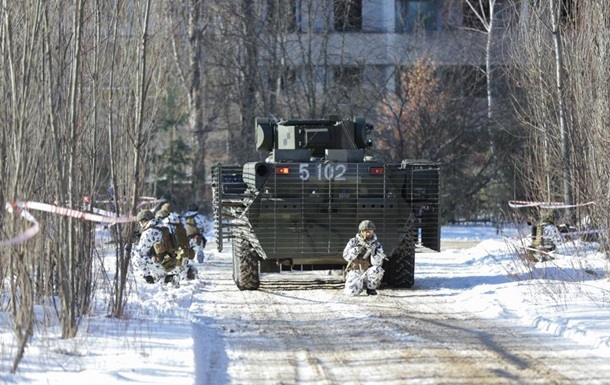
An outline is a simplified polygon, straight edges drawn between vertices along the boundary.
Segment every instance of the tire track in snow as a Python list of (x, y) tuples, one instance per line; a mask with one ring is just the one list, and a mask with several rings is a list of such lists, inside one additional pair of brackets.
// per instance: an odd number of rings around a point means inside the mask
[(232, 282), (230, 260), (227, 255), (215, 255), (201, 274), (206, 283), (201, 292), (195, 295), (196, 308), (208, 321), (196, 327), (216, 330), (226, 357), (225, 372), (195, 383), (270, 384), (405, 384), (605, 384), (609, 364), (587, 352), (585, 348), (565, 339), (542, 337), (533, 329), (481, 319), (452, 305), (451, 296), (460, 293), (423, 287), (410, 290), (382, 289), (377, 297), (358, 296), (354, 297), (344, 296), (336, 277), (319, 272), (271, 274), (262, 276), (261, 290), (240, 292)]

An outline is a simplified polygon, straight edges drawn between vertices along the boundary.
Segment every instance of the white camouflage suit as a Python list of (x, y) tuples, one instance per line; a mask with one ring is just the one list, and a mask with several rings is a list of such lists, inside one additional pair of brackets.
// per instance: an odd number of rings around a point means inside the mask
[(156, 219), (150, 219), (144, 227), (138, 243), (133, 250), (134, 258), (132, 258), (133, 262), (133, 266), (136, 271), (136, 274), (143, 277), (151, 276), (155, 282), (165, 278), (166, 275), (178, 274), (179, 272), (178, 268), (174, 268), (171, 272), (166, 272), (164, 268), (161, 264), (154, 262), (153, 257), (155, 253), (153, 245), (157, 242), (161, 241), (163, 237), (160, 229), (154, 227), (160, 225)]
[[(344, 292), (351, 295), (358, 295), (364, 290), (365, 284), (367, 289), (376, 289), (380, 284), (383, 278), (384, 270), (381, 266), (385, 255), (382, 246), (375, 235), (370, 239), (364, 239), (360, 233), (349, 240), (343, 252), (343, 257), (348, 263)], [(368, 263), (360, 264), (361, 259), (357, 259), (363, 243), (369, 244), (375, 251), (367, 259)], [(370, 262), (370, 266), (366, 267)]]
[(198, 241), (197, 236), (190, 236), (189, 238), (190, 245), (196, 253), (196, 259), (199, 263), (203, 263), (205, 258), (204, 252), (205, 242), (205, 235), (207, 228), (205, 221), (205, 217), (197, 211), (186, 211), (183, 215), (185, 227), (186, 227), (188, 233), (188, 228), (186, 224), (186, 218), (193, 217), (198, 235), (200, 235), (202, 239)]

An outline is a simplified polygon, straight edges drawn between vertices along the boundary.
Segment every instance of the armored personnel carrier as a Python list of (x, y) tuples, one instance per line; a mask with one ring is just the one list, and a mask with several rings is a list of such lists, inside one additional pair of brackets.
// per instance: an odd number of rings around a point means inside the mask
[(343, 268), (346, 264), (342, 252), (348, 240), (356, 234), (359, 222), (366, 219), (375, 222), (377, 236), (388, 258), (384, 263), (384, 281), (396, 287), (411, 287), (414, 283), (414, 273), (416, 244), (440, 252), (439, 199), (439, 164), (425, 160), (404, 160), (393, 163), (377, 162), (366, 153), (372, 145), (369, 137), (374, 127), (361, 118), (346, 120), (335, 117), (316, 120), (279, 120), (260, 118), (255, 119), (256, 148), (267, 155), (266, 160), (249, 162), (243, 165), (215, 165), (212, 169), (215, 231), (218, 250), (222, 251), (226, 240), (232, 242), (233, 279), (240, 290), (255, 290), (259, 288), (261, 273), (296, 269), (303, 270)]

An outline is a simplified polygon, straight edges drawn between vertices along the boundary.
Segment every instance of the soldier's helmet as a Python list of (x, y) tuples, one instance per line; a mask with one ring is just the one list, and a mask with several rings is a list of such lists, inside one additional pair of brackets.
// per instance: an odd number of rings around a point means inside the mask
[(168, 212), (168, 213), (172, 211), (172, 207), (170, 203), (166, 203), (161, 206), (161, 210), (164, 210)]
[(196, 203), (192, 203), (188, 206), (187, 211), (198, 211), (198, 205)]
[(141, 210), (137, 215), (136, 219), (138, 222), (143, 221), (148, 221), (154, 218), (154, 217), (153, 213), (149, 210), (145, 209), (146, 210)]
[(358, 230), (359, 228), (359, 231), (369, 230), (373, 230), (374, 231), (376, 227), (375, 226), (373, 222), (369, 220), (363, 220), (359, 225)]
[(155, 215), (155, 218), (159, 219), (163, 219), (167, 217), (169, 215), (169, 211), (165, 209), (160, 209), (162, 210), (157, 211)]

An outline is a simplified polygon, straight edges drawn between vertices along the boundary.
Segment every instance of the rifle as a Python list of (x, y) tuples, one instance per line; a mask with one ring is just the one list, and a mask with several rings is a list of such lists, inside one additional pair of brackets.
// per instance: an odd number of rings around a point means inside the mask
[(142, 230), (139, 228), (138, 228), (134, 230), (132, 236), (132, 240), (137, 243), (142, 234)]
[(357, 244), (359, 248), (358, 253), (358, 258), (365, 260), (370, 258), (373, 255), (381, 255), (384, 260), (388, 260), (387, 256), (376, 248), (376, 247), (369, 244), (365, 242), (359, 240)]

